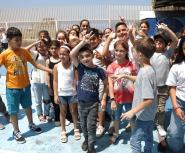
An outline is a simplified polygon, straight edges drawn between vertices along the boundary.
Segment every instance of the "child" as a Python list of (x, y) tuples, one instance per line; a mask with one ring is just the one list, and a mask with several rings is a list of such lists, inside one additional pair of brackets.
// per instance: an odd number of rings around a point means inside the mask
[(82, 145), (82, 150), (86, 151), (87, 149), (89, 153), (95, 153), (96, 151), (94, 147), (96, 139), (96, 127), (98, 111), (99, 95), (99, 82), (100, 78), (103, 81), (104, 87), (103, 94), (101, 102), (102, 108), (105, 109), (106, 101), (107, 82), (105, 74), (103, 70), (97, 66), (93, 64), (93, 52), (90, 48), (89, 45), (85, 46), (90, 40), (93, 37), (92, 32), (89, 34), (85, 35), (80, 43), (70, 52), (70, 56), (72, 60), (74, 65), (77, 67), (78, 73), (78, 86), (77, 90), (78, 100), (78, 107), (81, 125), (85, 140)]
[[(152, 57), (150, 61), (156, 72), (157, 79), (158, 101), (158, 107), (156, 117), (156, 124), (159, 137), (160, 141), (166, 136), (166, 132), (164, 129), (164, 117), (166, 100), (168, 99), (168, 86), (166, 86), (166, 79), (167, 79), (170, 68), (170, 59), (172, 56), (174, 52), (174, 49), (177, 47), (178, 39), (175, 34), (167, 26), (163, 24), (159, 24), (161, 25), (157, 25), (158, 29), (162, 32), (157, 33), (154, 37), (155, 47), (156, 45), (156, 51)], [(170, 46), (168, 46), (169, 42), (169, 39), (171, 39)]]
[[(3, 114), (6, 118), (9, 122), (9, 115), (6, 109), (6, 107), (2, 100), (1, 95), (0, 97), (0, 113), (4, 113)], [(5, 128), (3, 124), (0, 123), (0, 130), (3, 130)]]
[(179, 44), (178, 50), (178, 54), (176, 58), (175, 62), (170, 71), (168, 76), (166, 84), (170, 87), (170, 90), (169, 91), (173, 107), (173, 110), (171, 116), (170, 124), (167, 130), (167, 142), (170, 149), (172, 149), (173, 152), (180, 152), (180, 150), (184, 147), (185, 143), (185, 96), (185, 49), (185, 36), (183, 36)]
[(137, 77), (135, 77), (128, 75), (124, 75), (124, 78), (135, 80), (135, 84), (133, 101), (131, 110), (127, 112), (122, 114), (121, 119), (124, 120), (130, 120), (132, 119), (134, 124), (131, 138), (130, 142), (132, 150), (133, 153), (141, 153), (141, 142), (144, 138), (145, 143), (144, 152), (149, 153), (153, 152), (152, 151), (153, 143), (153, 123), (155, 116), (157, 108), (157, 104), (156, 100), (157, 96), (156, 76), (155, 71), (151, 65), (150, 64), (150, 59), (152, 56), (155, 50), (155, 45), (152, 39), (150, 38), (143, 38), (145, 39), (140, 39), (135, 41), (134, 47), (136, 51), (138, 61), (141, 66), (141, 67), (138, 73)]
[[(50, 104), (50, 99), (48, 90), (48, 86), (46, 82), (46, 73), (43, 71), (34, 67), (33, 68), (31, 75), (32, 90), (35, 97), (36, 107), (36, 109), (39, 121), (43, 122), (48, 121), (48, 122), (51, 121), (51, 117), (49, 116)], [(43, 65), (44, 66), (46, 66), (46, 61), (48, 58), (48, 46), (47, 42), (43, 39), (42, 40), (41, 38), (40, 43), (38, 43), (36, 47), (36, 51), (31, 51), (32, 56), (35, 61)], [(43, 103), (43, 109), (42, 106), (42, 101)]]
[(22, 39), (22, 34), (20, 30), (14, 27), (10, 27), (7, 31), (8, 46), (9, 46), (7, 50), (0, 54), (0, 66), (4, 65), (7, 70), (6, 78), (6, 95), (7, 101), (8, 111), (10, 115), (10, 119), (13, 126), (14, 132), (13, 130), (13, 135), (15, 139), (18, 143), (25, 143), (26, 141), (25, 139), (20, 132), (18, 124), (18, 119), (17, 115), (19, 111), (19, 105), (20, 103), (25, 110), (28, 120), (30, 130), (32, 130), (37, 133), (41, 133), (42, 131), (40, 127), (36, 126), (33, 122), (31, 104), (32, 106), (31, 94), (29, 78), (28, 73), (27, 62), (29, 62), (37, 68), (52, 73), (52, 70), (49, 69), (35, 62), (28, 51), (22, 48), (21, 49)]
[(65, 122), (67, 110), (67, 104), (69, 105), (72, 116), (73, 121), (74, 125), (74, 135), (76, 140), (79, 140), (80, 138), (80, 132), (78, 128), (77, 130), (77, 120), (78, 116), (77, 111), (77, 106), (76, 87), (76, 81), (77, 79), (75, 69), (70, 59), (69, 52), (70, 54), (70, 48), (67, 46), (61, 46), (59, 51), (58, 53), (59, 59), (60, 57), (61, 62), (54, 66), (54, 77), (53, 81), (54, 91), (54, 95), (55, 103), (58, 104), (59, 104), (60, 110), (60, 119), (62, 131), (61, 134), (61, 139), (62, 143), (68, 142), (67, 141), (67, 137), (66, 133)]
[(59, 30), (56, 35), (56, 40), (58, 40), (59, 41), (61, 46), (67, 44), (68, 40), (67, 33), (65, 31), (61, 30)]
[(109, 92), (111, 99), (111, 109), (112, 109), (114, 113), (113, 120), (114, 130), (113, 135), (110, 139), (110, 144), (115, 143), (118, 137), (119, 133), (119, 129), (120, 117), (122, 113), (123, 107), (124, 106), (125, 107), (125, 111), (129, 111), (131, 109), (132, 105), (133, 94), (134, 94), (133, 82), (129, 80), (125, 79), (115, 79), (111, 78), (114, 77), (125, 74), (135, 76), (136, 74), (136, 70), (135, 66), (128, 58), (128, 45), (125, 41), (119, 40), (114, 44), (115, 52), (115, 61), (111, 64), (108, 66), (107, 71), (109, 75), (108, 79), (109, 85)]
[[(55, 65), (59, 63), (60, 61), (58, 54), (58, 52), (60, 48), (60, 44), (57, 40), (53, 40), (50, 45), (49, 50), (51, 57), (48, 57), (50, 58), (46, 60), (46, 66), (51, 69), (53, 69)], [(56, 126), (60, 126), (60, 112), (59, 105), (57, 104), (55, 104), (54, 99), (53, 82), (53, 75), (49, 73), (47, 73), (47, 83), (49, 90), (50, 99), (54, 108), (55, 120), (55, 124)]]

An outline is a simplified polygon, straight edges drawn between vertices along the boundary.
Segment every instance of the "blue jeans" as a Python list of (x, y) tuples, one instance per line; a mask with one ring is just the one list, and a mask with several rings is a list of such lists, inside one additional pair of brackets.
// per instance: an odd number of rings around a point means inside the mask
[(132, 153), (141, 153), (141, 141), (144, 141), (145, 142), (144, 151), (146, 153), (152, 153), (153, 143), (153, 122), (155, 121), (143, 121), (136, 119), (131, 121), (133, 125), (133, 129), (131, 138), (130, 143), (132, 149)]
[[(33, 83), (32, 86), (32, 90), (34, 94), (35, 98), (36, 105), (37, 115), (40, 116), (38, 115), (43, 115), (42, 102), (45, 101), (49, 101), (50, 99), (49, 95), (48, 86), (46, 84), (42, 83)], [(49, 116), (49, 114), (50, 104), (47, 104), (43, 103), (44, 109), (44, 114), (45, 116)]]
[[(174, 111), (172, 111), (171, 116), (170, 124), (167, 130), (167, 141), (170, 148), (171, 149), (175, 152), (179, 152), (184, 146), (185, 148), (185, 121), (183, 121), (179, 119)], [(185, 114), (185, 101), (180, 100), (182, 99), (177, 98), (177, 102), (179, 106), (184, 112)]]

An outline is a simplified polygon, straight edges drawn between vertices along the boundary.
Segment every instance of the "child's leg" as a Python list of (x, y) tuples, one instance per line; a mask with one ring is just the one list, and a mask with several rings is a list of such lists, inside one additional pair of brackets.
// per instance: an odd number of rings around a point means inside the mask
[(49, 90), (47, 85), (46, 84), (42, 84), (43, 99), (44, 105), (44, 116), (49, 117), (50, 103)]
[(54, 103), (54, 96), (50, 96), (50, 98), (54, 108), (55, 120), (55, 122), (59, 122), (60, 120), (60, 110), (59, 105)]
[(39, 83), (33, 83), (32, 86), (32, 90), (34, 94), (36, 106), (37, 115), (40, 116), (44, 115), (43, 114), (42, 103), (42, 85)]
[(65, 125), (65, 121), (67, 112), (67, 104), (59, 104), (60, 110), (60, 122), (62, 131), (66, 131)]
[(77, 103), (73, 103), (69, 104), (71, 115), (72, 113), (72, 118), (74, 126), (74, 129), (77, 129), (77, 122), (78, 118), (77, 107)]
[(98, 103), (99, 102), (95, 103), (91, 106), (88, 108), (90, 108), (87, 118), (87, 123), (88, 139), (88, 150), (94, 150), (94, 146), (96, 141), (96, 126), (97, 122), (98, 110)]
[[(169, 148), (173, 150), (174, 152), (178, 152), (184, 147), (185, 141), (185, 121), (183, 121), (179, 119), (174, 111), (172, 111), (170, 122), (170, 124), (167, 130), (167, 140)], [(182, 101), (179, 99), (177, 99), (178, 104), (182, 109), (184, 112), (185, 114), (185, 101), (180, 102)]]
[(0, 98), (0, 112), (4, 114), (6, 111), (6, 107), (2, 100), (1, 95)]

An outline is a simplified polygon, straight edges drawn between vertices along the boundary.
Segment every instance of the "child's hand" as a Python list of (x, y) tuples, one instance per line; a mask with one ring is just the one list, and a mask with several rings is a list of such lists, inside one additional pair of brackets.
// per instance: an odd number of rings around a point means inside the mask
[(122, 113), (121, 118), (120, 116), (122, 122), (124, 120), (129, 120), (133, 118), (135, 114), (134, 113), (132, 110), (129, 111), (125, 113)]
[(169, 27), (165, 24), (163, 23), (158, 24), (156, 25), (159, 31), (160, 30), (165, 30)]
[(128, 75), (126, 74), (114, 74), (116, 75), (112, 75), (111, 78), (115, 80), (118, 80), (123, 78), (127, 78)]
[(112, 32), (111, 32), (108, 37), (108, 39), (110, 39), (111, 40), (116, 38), (116, 33)]
[(91, 32), (83, 36), (82, 41), (86, 42), (84, 43), (89, 43), (91, 39), (94, 35), (92, 31)]
[(60, 100), (58, 96), (54, 96), (54, 100), (55, 104), (59, 104), (60, 102)]
[(101, 109), (104, 110), (106, 109), (106, 100), (102, 99), (101, 102)]
[(125, 18), (123, 16), (119, 16), (120, 20), (120, 21), (125, 23)]
[(180, 120), (185, 121), (185, 117), (184, 113), (181, 108), (177, 108), (175, 111), (175, 112), (177, 116)]
[(115, 101), (113, 101), (115, 100), (111, 101), (111, 110), (115, 111), (116, 109), (117, 111), (117, 105)]

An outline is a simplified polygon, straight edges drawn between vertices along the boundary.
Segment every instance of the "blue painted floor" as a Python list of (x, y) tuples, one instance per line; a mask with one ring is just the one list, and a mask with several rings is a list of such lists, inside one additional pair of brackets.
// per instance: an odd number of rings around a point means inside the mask
[[(44, 132), (38, 135), (33, 133), (29, 131), (26, 117), (23, 112), (24, 111), (20, 110), (19, 117), (19, 123), (20, 129), (26, 139), (26, 143), (24, 144), (17, 144), (17, 142), (13, 139), (12, 134), (12, 125), (7, 123), (3, 116), (0, 116), (0, 121), (5, 125), (5, 129), (4, 130), (0, 130), (0, 153), (10, 153), (7, 151), (14, 151), (20, 153), (57, 153), (61, 152), (66, 153), (84, 153), (81, 149), (81, 144), (83, 141), (83, 136), (81, 140), (77, 141), (74, 139), (73, 134), (73, 127), (71, 123), (67, 128), (68, 136), (68, 143), (64, 144), (60, 142), (60, 127), (55, 127), (54, 123), (53, 122), (49, 123), (46, 123), (42, 124), (38, 121), (35, 109), (34, 101), (34, 97), (33, 100), (33, 114), (34, 122), (39, 125), (43, 130)], [(118, 141), (116, 145), (109, 145), (108, 140), (109, 140), (109, 136), (107, 132), (105, 134), (102, 138), (98, 139), (96, 144), (97, 152), (106, 153), (110, 153), (114, 152), (119, 153), (131, 153), (131, 151), (129, 143), (130, 133), (126, 133), (124, 132), (124, 128), (120, 129), (120, 136)], [(0, 83), (0, 93), (5, 103), (6, 103), (5, 92), (5, 78), (1, 76)], [(154, 132), (154, 146), (153, 153), (159, 153), (156, 151), (157, 141), (157, 135), (155, 130)], [(124, 123), (122, 123), (122, 128), (123, 126), (124, 127)]]

